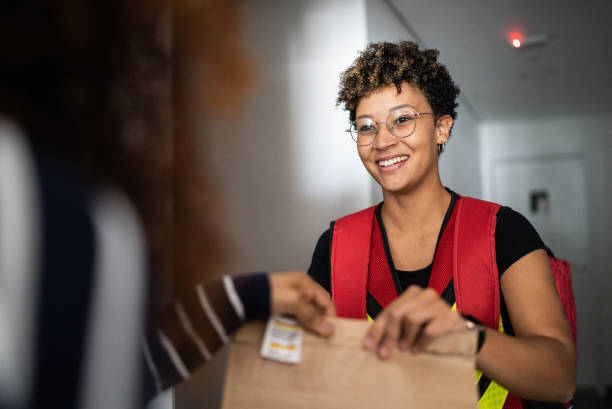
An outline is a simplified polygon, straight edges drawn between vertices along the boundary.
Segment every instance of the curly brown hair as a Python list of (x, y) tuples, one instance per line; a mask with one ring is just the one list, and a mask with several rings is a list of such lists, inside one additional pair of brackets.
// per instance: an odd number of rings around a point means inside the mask
[(350, 121), (354, 121), (356, 117), (356, 109), (359, 102), (362, 98), (385, 86), (395, 85), (400, 94), (401, 84), (405, 82), (419, 89), (426, 98), (436, 117), (449, 114), (454, 120), (457, 115), (456, 109), (458, 105), (456, 101), (460, 90), (454, 83), (446, 67), (437, 61), (440, 51), (433, 49), (421, 50), (416, 43), (407, 41), (400, 41), (396, 43), (386, 42), (371, 43), (360, 54), (353, 64), (341, 74), (340, 89), (336, 103), (350, 112)]

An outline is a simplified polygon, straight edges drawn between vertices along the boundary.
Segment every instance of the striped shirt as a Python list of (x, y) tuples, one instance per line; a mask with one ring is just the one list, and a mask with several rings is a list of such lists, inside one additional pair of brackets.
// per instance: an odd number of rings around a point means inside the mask
[(156, 321), (148, 325), (142, 343), (142, 347), (147, 367), (146, 394), (151, 397), (152, 391), (159, 392), (183, 380), (188, 379), (191, 373), (201, 365), (207, 362), (222, 346), (228, 342), (231, 336), (243, 323), (257, 319), (263, 319), (269, 316), (269, 285), (266, 273), (259, 273), (232, 277), (225, 276), (221, 279), (196, 286), (187, 296), (155, 314)]

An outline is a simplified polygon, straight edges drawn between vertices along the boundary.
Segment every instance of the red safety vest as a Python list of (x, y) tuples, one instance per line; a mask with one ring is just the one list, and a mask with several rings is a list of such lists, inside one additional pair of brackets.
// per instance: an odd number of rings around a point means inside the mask
[[(441, 296), (443, 292), (453, 291), (457, 310), (463, 314), (471, 315), (490, 328), (503, 332), (503, 324), (500, 320), (500, 290), (495, 248), (495, 235), (496, 215), (501, 205), (467, 197), (458, 197), (454, 208), (440, 239), (434, 258), (431, 276), (428, 286), (436, 290)], [(367, 318), (366, 296), (372, 296), (383, 309), (399, 296), (385, 254), (381, 233), (376, 220), (374, 206), (337, 220), (333, 226), (331, 250), (331, 279), (332, 295), (338, 316), (350, 318)], [(478, 380), (481, 397), (481, 407), (505, 409), (523, 408), (519, 397), (508, 393), (505, 389), (479, 373)], [(551, 257), (551, 265), (557, 286), (575, 338), (575, 309), (568, 263)]]

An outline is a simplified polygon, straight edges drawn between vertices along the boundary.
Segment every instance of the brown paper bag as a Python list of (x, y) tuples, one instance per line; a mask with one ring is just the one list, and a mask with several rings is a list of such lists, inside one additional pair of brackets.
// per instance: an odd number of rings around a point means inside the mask
[(364, 350), (361, 345), (365, 332), (370, 324), (365, 321), (334, 318), (334, 334), (329, 340), (305, 332), (302, 347), (302, 358), (300, 364), (287, 364), (261, 358), (259, 353), (264, 331), (264, 323), (254, 323), (246, 326), (237, 333), (231, 346), (223, 398), (223, 409), (245, 409), (249, 408), (282, 409), (292, 408), (375, 409), (411, 408), (420, 409), (477, 409), (477, 394), (474, 375), (476, 334), (468, 331), (447, 335), (436, 340), (425, 353), (415, 355), (406, 351), (395, 351), (390, 360), (381, 361), (371, 352)]

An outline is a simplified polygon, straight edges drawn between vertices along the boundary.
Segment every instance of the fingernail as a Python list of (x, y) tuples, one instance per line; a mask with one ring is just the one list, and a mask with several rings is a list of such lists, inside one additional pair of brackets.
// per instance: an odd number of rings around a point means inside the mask
[(419, 353), (420, 352), (420, 348), (416, 347), (412, 347), (411, 350), (412, 353), (415, 354)]
[(363, 346), (367, 349), (371, 349), (373, 346), (373, 340), (370, 338), (365, 338), (363, 344)]
[(404, 350), (408, 349), (408, 345), (409, 346), (407, 341), (402, 341), (400, 344), (400, 349)]
[(386, 346), (381, 346), (383, 347), (379, 348), (379, 353), (380, 357), (385, 358), (389, 355), (390, 352), (388, 347)]
[(333, 332), (333, 325), (327, 322), (324, 322), (321, 326), (320, 328), (323, 334), (329, 335), (330, 334)]

